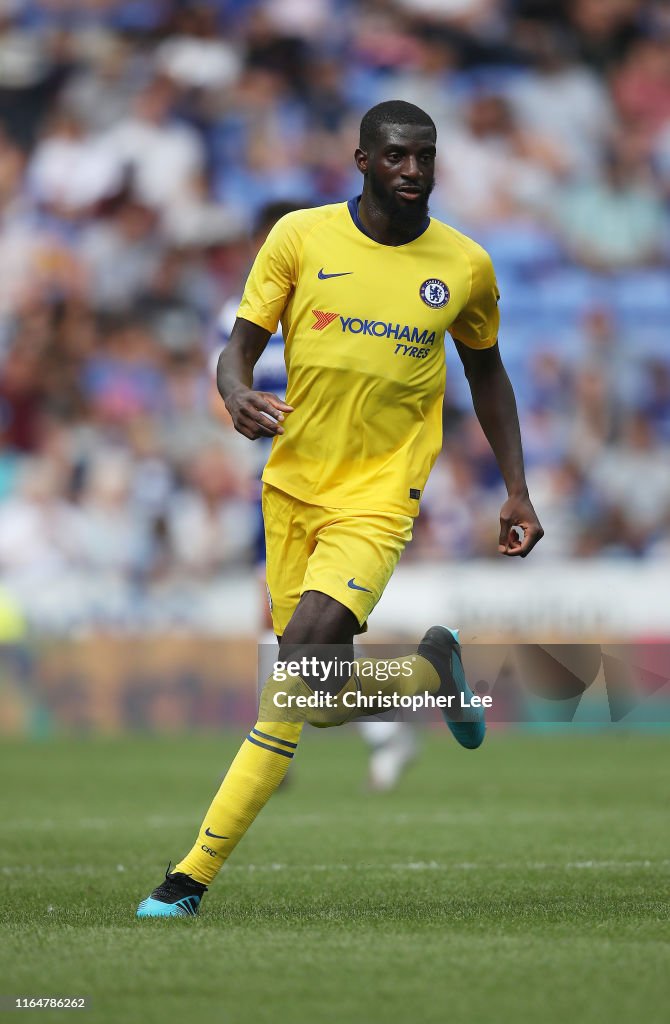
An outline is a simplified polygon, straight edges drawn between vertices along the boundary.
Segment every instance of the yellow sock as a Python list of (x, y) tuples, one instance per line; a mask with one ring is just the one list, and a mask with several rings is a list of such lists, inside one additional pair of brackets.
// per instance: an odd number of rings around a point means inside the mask
[[(386, 696), (395, 693), (402, 697), (411, 697), (421, 693), (434, 693), (440, 688), (440, 678), (434, 666), (424, 657), (415, 654), (387, 659), (369, 658), (361, 657), (356, 659), (357, 671), (342, 692), (351, 692), (358, 689), (364, 697)], [(354, 710), (349, 714), (349, 718), (358, 717), (362, 714), (377, 714), (383, 709), (373, 703), (367, 710)], [(401, 666), (398, 674), (391, 675), (389, 668), (393, 661)]]
[[(323, 728), (337, 726), (362, 716), (379, 714), (390, 707), (379, 704), (378, 695), (387, 696), (395, 693), (402, 697), (410, 697), (422, 693), (436, 693), (440, 686), (440, 678), (434, 666), (424, 657), (415, 654), (386, 659), (360, 657), (356, 659), (354, 672), (348, 681), (337, 694), (331, 707), (314, 711), (310, 708), (306, 713), (306, 721), (315, 726)], [(399, 664), (399, 669), (392, 674), (389, 670), (389, 663)], [(366, 705), (365, 700), (358, 701), (356, 697), (357, 692), (370, 702)]]
[[(417, 654), (403, 656), (397, 656), (394, 660), (401, 663), (401, 674), (379, 685), (375, 677), (380, 671), (380, 664), (388, 664), (389, 659), (374, 659), (358, 658), (359, 678), (363, 687), (363, 692), (376, 692), (380, 689), (385, 693), (395, 692), (402, 696), (413, 696), (420, 693), (436, 693), (440, 686), (440, 678), (436, 669), (425, 657)], [(374, 666), (369, 679), (365, 675), (367, 662)]]
[(302, 728), (302, 722), (274, 722), (258, 721), (241, 746), (209, 808), (202, 823), (196, 843), (185, 857), (172, 870), (182, 872), (205, 884), (209, 884), (285, 776), (298, 743)]

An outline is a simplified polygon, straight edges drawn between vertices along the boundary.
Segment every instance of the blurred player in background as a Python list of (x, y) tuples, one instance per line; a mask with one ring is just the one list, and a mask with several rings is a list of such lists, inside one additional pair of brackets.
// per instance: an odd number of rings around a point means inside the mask
[[(368, 772), (368, 786), (372, 791), (385, 792), (395, 788), (404, 771), (415, 758), (417, 751), (417, 740), (413, 726), (407, 722), (369, 720), (356, 723), (361, 736), (370, 749)], [(269, 675), (276, 652), (274, 648), (276, 643), (267, 597), (265, 536), (261, 504), (261, 475), (270, 453), (273, 438), (259, 437), (256, 445), (258, 481), (257, 524), (255, 556), (259, 587), (259, 648), (260, 654), (259, 677), (264, 680)], [(254, 386), (257, 390), (274, 394), (284, 400), (287, 386), (283, 333), (280, 325), (270, 337), (253, 370)], [(281, 218), (292, 212), (311, 208), (311, 203), (285, 200), (268, 203), (259, 212), (250, 242), (252, 261), (263, 245), (270, 231)], [(240, 293), (230, 297), (222, 308), (217, 323), (214, 354), (216, 361), (231, 336), (242, 297)], [(217, 405), (224, 410), (226, 421), (233, 423), (217, 396)]]
[(416, 758), (419, 751), (419, 747), (415, 727), (409, 722), (386, 720), (363, 720), (356, 723), (362, 737), (370, 749), (368, 765), (368, 788), (374, 792), (388, 792), (396, 788), (405, 771)]
[[(261, 695), (259, 719), (240, 749), (206, 815), (193, 848), (137, 910), (140, 917), (196, 915), (205, 890), (283, 778), (297, 748), (304, 722), (337, 725), (356, 716), (346, 698), (371, 697), (381, 689), (372, 659), (354, 659), (353, 637), (363, 631), (412, 533), (424, 485), (441, 446), (445, 368), (444, 335), (451, 333), (470, 385), (475, 412), (495, 456), (509, 495), (500, 511), (499, 553), (525, 557), (544, 534), (527, 491), (515, 396), (498, 351), (498, 292), (491, 259), (475, 242), (427, 214), (434, 182), (437, 132), (433, 120), (420, 108), (402, 101), (389, 101), (372, 108), (363, 116), (355, 162), (364, 179), (363, 194), (351, 201), (289, 214), (275, 225), (252, 267), (231, 337), (219, 361), (218, 386), (237, 430), (250, 439), (273, 437), (272, 451), (263, 475), (263, 507), (267, 546), (267, 573), (274, 632), (280, 639), (280, 660), (289, 662), (337, 644), (337, 654), (280, 682), (270, 676)], [(485, 731), (483, 712), (475, 705), (463, 671), (457, 631), (434, 625), (424, 635), (407, 675), (390, 680), (388, 691), (406, 698), (429, 692), (445, 698), (444, 720), (460, 745), (473, 750), (482, 744)], [(253, 368), (282, 320), (289, 383), (286, 398), (253, 389)], [(318, 709), (281, 717), (287, 698), (310, 699), (335, 698), (334, 714)]]

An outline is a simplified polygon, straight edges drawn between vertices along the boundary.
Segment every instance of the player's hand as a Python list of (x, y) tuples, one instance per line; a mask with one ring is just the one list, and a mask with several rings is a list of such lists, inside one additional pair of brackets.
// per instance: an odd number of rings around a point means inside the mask
[[(519, 555), (525, 557), (544, 535), (544, 531), (527, 494), (519, 496), (510, 496), (502, 506), (500, 514), (500, 532), (498, 549), (499, 553), (509, 556)], [(519, 536), (518, 530), (522, 530), (522, 537)]]
[(241, 386), (231, 393), (225, 401), (226, 406), (231, 416), (235, 429), (248, 438), (253, 440), (263, 437), (273, 437), (284, 432), (282, 423), (286, 415), (293, 411), (292, 407), (271, 393), (257, 391)]

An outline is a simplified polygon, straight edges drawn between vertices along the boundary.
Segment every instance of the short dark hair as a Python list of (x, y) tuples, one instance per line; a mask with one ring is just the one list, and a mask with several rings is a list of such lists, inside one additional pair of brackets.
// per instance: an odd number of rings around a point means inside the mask
[(432, 129), (435, 139), (437, 135), (436, 127), (431, 117), (419, 107), (411, 103), (401, 100), (393, 100), (380, 103), (374, 106), (366, 112), (361, 121), (359, 147), (367, 151), (374, 143), (381, 128), (388, 125), (400, 126), (411, 125), (416, 125)]

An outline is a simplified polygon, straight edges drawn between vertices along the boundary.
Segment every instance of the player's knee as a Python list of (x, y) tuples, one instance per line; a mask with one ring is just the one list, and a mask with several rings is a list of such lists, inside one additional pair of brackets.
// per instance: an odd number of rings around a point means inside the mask
[(291, 673), (281, 661), (277, 661), (270, 676), (264, 685), (260, 695), (259, 706), (259, 720), (290, 722), (294, 723), (306, 721), (307, 698), (313, 693), (301, 677)]
[(339, 682), (336, 692), (320, 689), (313, 689), (302, 677), (291, 672), (285, 664), (279, 661), (262, 689), (259, 704), (259, 720), (291, 722), (291, 723), (306, 722), (314, 726), (324, 728), (342, 725), (351, 718), (351, 712), (343, 698), (352, 685), (351, 679), (343, 686)]

